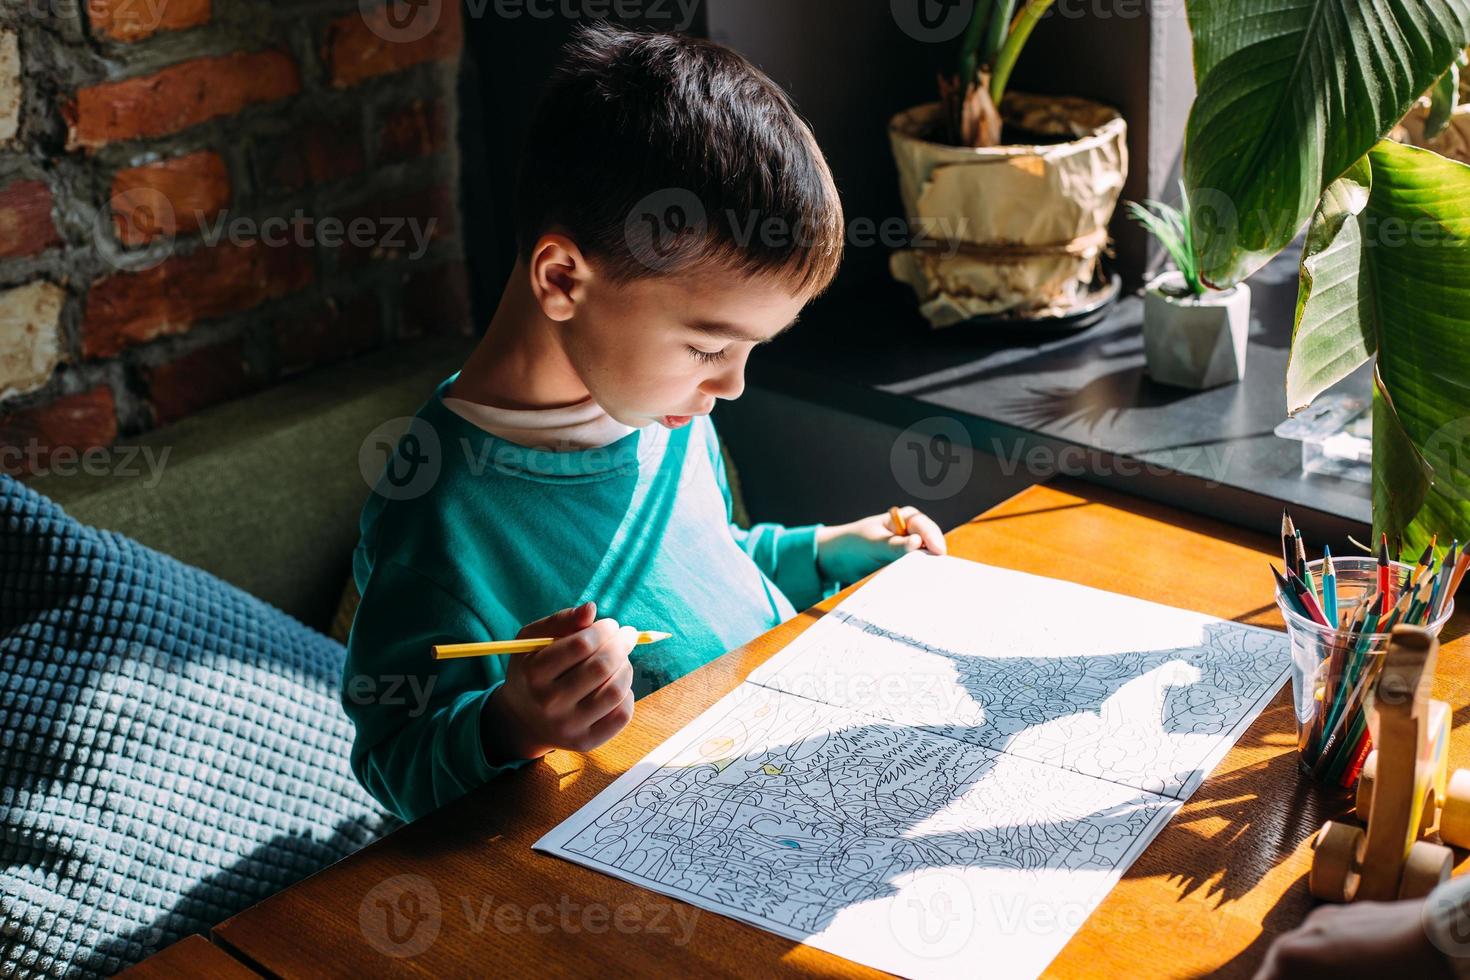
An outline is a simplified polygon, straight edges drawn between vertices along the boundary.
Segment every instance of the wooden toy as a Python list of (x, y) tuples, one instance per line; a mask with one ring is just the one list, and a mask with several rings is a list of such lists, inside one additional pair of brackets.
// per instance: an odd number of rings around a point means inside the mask
[(1310, 893), (1321, 900), (1341, 902), (1422, 897), (1450, 874), (1454, 861), (1450, 847), (1420, 839), (1438, 821), (1441, 840), (1460, 846), (1470, 846), (1470, 770), (1447, 775), (1447, 749), (1450, 721), (1448, 704), (1430, 699), (1439, 641), (1423, 628), (1399, 625), (1393, 631), (1382, 670), (1375, 684), (1369, 724), (1374, 749), (1365, 762), (1357, 793), (1356, 812), (1367, 828), (1343, 821), (1327, 821), (1316, 836), (1309, 880)]

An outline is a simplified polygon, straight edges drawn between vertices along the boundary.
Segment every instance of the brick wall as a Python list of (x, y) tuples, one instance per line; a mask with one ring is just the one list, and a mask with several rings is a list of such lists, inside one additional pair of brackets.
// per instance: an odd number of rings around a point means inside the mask
[(438, 332), (470, 333), (459, 223), (455, 86), (463, 26), (456, 0), (376, 6), (356, 0), (27, 0), (0, 6), (0, 447), (31, 445), (33, 452), (0, 454), (0, 469), (22, 476), (62, 446), (81, 452), (169, 422), (221, 401), (263, 389), (308, 368)]

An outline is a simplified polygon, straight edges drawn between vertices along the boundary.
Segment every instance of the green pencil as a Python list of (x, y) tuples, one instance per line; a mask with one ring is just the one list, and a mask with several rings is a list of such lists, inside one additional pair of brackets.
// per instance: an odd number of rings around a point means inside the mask
[(1330, 625), (1335, 629), (1338, 625), (1338, 602), (1336, 576), (1329, 547), (1324, 546), (1322, 593), (1323, 603), (1323, 609)]
[(1313, 577), (1308, 564), (1304, 542), (1298, 530), (1296, 536), (1296, 544), (1298, 551), (1299, 576), (1304, 582), (1311, 593), (1315, 595), (1317, 591)]

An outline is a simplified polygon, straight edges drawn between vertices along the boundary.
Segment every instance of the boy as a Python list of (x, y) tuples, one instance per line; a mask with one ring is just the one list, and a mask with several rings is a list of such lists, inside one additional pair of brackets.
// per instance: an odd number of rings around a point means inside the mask
[[(363, 512), (353, 574), (362, 597), (349, 638), (342, 702), (357, 730), (351, 764), (360, 781), (388, 809), (409, 820), (555, 748), (588, 751), (613, 737), (631, 718), (635, 701), (911, 550), (945, 551), (939, 527), (912, 507), (901, 510), (908, 532), (898, 535), (883, 514), (844, 525), (736, 527), (711, 410), (717, 399), (739, 397), (748, 353), (792, 325), (802, 306), (828, 286), (842, 257), (843, 215), (834, 183), (814, 137), (778, 87), (739, 55), (709, 41), (630, 32), (601, 25), (576, 31), (533, 121), (517, 189), (518, 260), (489, 329), (460, 372), (443, 381), (418, 414)], [(430, 645), (530, 636), (559, 638), (536, 653), (435, 662)], [(635, 646), (636, 629), (670, 631), (672, 639)], [(428, 473), (409, 479), (394, 467), (406, 460)]]

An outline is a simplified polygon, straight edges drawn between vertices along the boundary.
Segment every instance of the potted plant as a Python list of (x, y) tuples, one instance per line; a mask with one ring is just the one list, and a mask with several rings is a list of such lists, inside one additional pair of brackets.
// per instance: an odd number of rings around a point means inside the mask
[(957, 73), (939, 78), (940, 100), (904, 111), (890, 120), (889, 133), (906, 214), (919, 236), (916, 246), (893, 253), (889, 263), (893, 276), (915, 289), (923, 315), (937, 328), (987, 315), (1023, 320), (1063, 316), (1099, 299), (1109, 288), (1099, 282), (1099, 260), (1109, 244), (1108, 228), (1127, 174), (1126, 123), (1115, 109), (1083, 98), (1032, 95), (1007, 91), (1011, 71), (1038, 21), (1054, 0), (977, 0), (960, 46)]
[(1194, 235), (1188, 212), (1188, 194), (1180, 183), (1182, 210), (1161, 202), (1128, 203), (1129, 215), (1145, 227), (1162, 245), (1175, 267), (1157, 276), (1146, 286), (1143, 331), (1147, 372), (1156, 381), (1185, 388), (1204, 389), (1241, 380), (1246, 361), (1251, 299), (1249, 287), (1243, 282), (1223, 290), (1214, 290), (1201, 280), (1194, 250)]
[(1465, 70), (1470, 61), (1463, 50), (1457, 61), (1440, 78), (1426, 95), (1420, 98), (1390, 134), (1390, 138), (1434, 151), (1445, 157), (1470, 164), (1470, 103), (1470, 71)]
[(1373, 535), (1388, 534), (1392, 549), (1417, 555), (1430, 541), (1470, 540), (1470, 371), (1465, 338), (1470, 336), (1470, 167), (1429, 150), (1385, 138), (1425, 93), (1452, 87), (1445, 79), (1470, 43), (1470, 0), (1406, 4), (1290, 4), (1279, 0), (1187, 0), (1197, 91), (1185, 134), (1184, 171), (1200, 279), (1219, 288), (1240, 282), (1290, 244), (1306, 225), (1297, 309), (1286, 375), (1286, 406), (1293, 415), (1364, 363), (1373, 362)]

